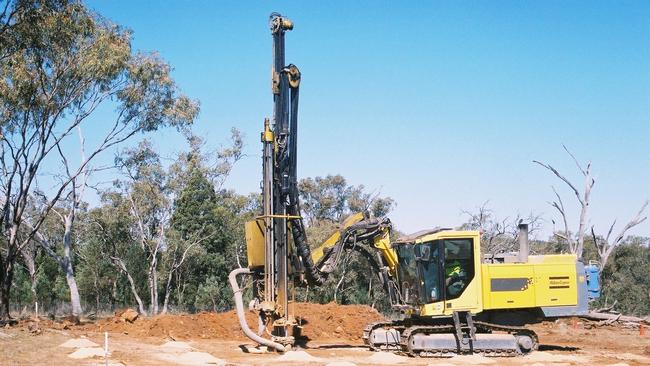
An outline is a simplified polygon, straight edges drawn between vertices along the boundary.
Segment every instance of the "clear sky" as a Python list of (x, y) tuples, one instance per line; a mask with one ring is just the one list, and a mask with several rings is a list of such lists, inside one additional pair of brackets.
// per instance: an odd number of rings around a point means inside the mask
[[(292, 18), (296, 28), (287, 34), (287, 62), (298, 65), (302, 73), (299, 120), (299, 175), (303, 177), (340, 173), (353, 184), (363, 184), (395, 199), (398, 204), (391, 217), (400, 230), (408, 232), (431, 226), (455, 226), (462, 222), (461, 209), (472, 210), (487, 200), (500, 218), (533, 211), (544, 214), (549, 232), (555, 214), (547, 202), (554, 197), (550, 185), (555, 184), (563, 196), (574, 226), (578, 215), (576, 198), (550, 173), (532, 163), (533, 158), (551, 163), (582, 188), (582, 178), (561, 145), (566, 144), (581, 161), (592, 160), (597, 182), (593, 191), (591, 223), (602, 233), (615, 217), (621, 222), (630, 219), (650, 193), (650, 1), (560, 1), (382, 2), (327, 1), (319, 2), (118, 1), (89, 1), (90, 8), (134, 32), (134, 48), (158, 51), (174, 68), (174, 77), (186, 94), (201, 101), (201, 114), (195, 127), (214, 147), (227, 140), (231, 125), (245, 133), (247, 157), (236, 167), (226, 185), (244, 194), (258, 190), (261, 173), (259, 134), (263, 119), (273, 111), (270, 84), (271, 40), (267, 17), (273, 10)], [(183, 139), (172, 130), (154, 135), (154, 143), (165, 155), (183, 149)], [(646, 222), (631, 233), (650, 236), (650, 223)]]

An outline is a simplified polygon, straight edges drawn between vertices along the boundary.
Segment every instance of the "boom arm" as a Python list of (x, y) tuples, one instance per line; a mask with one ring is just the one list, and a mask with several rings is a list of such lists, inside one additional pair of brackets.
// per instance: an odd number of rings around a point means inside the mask
[[(315, 264), (315, 268), (324, 276), (330, 273), (336, 268), (346, 249), (357, 249), (355, 246), (365, 244), (373, 250), (378, 252), (377, 260), (372, 260), (377, 262), (379, 268), (386, 267), (391, 275), (395, 276), (397, 267), (397, 256), (390, 243), (390, 234), (392, 227), (390, 220), (386, 218), (380, 219), (366, 219), (362, 213), (357, 213), (349, 217), (343, 222), (342, 229), (334, 233), (318, 247), (313, 250), (311, 256), (312, 260)], [(368, 249), (359, 247), (359, 249)]]
[(337, 268), (342, 258), (349, 255), (352, 250), (356, 251), (364, 256), (380, 279), (389, 296), (391, 303), (395, 305), (401, 303), (397, 285), (398, 271), (398, 259), (397, 254), (391, 245), (390, 238), (392, 227), (389, 218), (373, 219), (366, 219), (363, 214), (357, 213), (347, 218), (344, 222), (341, 229), (333, 234), (318, 247), (313, 250), (311, 258), (320, 276), (325, 277)]

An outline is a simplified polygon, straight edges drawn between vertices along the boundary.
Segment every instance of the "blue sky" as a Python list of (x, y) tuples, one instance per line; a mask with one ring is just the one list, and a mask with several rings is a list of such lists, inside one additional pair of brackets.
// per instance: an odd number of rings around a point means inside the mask
[[(226, 141), (232, 125), (246, 134), (246, 158), (236, 167), (226, 185), (242, 193), (257, 191), (261, 175), (259, 135), (263, 119), (273, 111), (270, 87), (271, 41), (267, 20), (273, 10), (292, 18), (296, 28), (287, 35), (287, 61), (300, 67), (302, 73), (299, 140), (299, 175), (303, 177), (340, 173), (353, 184), (363, 184), (395, 199), (398, 205), (390, 216), (400, 229), (407, 232), (433, 226), (456, 226), (464, 220), (460, 210), (472, 210), (487, 200), (500, 218), (533, 211), (545, 215), (548, 233), (555, 215), (547, 202), (554, 197), (550, 185), (556, 185), (570, 209), (570, 220), (576, 225), (577, 201), (554, 176), (530, 161), (537, 159), (550, 163), (582, 187), (581, 177), (561, 144), (566, 144), (581, 161), (592, 160), (597, 182), (593, 192), (591, 221), (601, 233), (617, 217), (621, 223), (634, 215), (650, 191), (650, 2), (509, 1), (443, 2), (339, 2), (90, 1), (89, 6), (107, 18), (134, 31), (134, 48), (147, 51), (156, 50), (174, 67), (174, 77), (185, 93), (201, 101), (201, 114), (194, 127), (214, 147)], [(183, 148), (183, 138), (173, 131), (164, 131), (151, 136), (162, 153), (170, 155)], [(632, 233), (650, 236), (650, 223), (645, 222)], [(86, 134), (96, 133), (93, 126)]]

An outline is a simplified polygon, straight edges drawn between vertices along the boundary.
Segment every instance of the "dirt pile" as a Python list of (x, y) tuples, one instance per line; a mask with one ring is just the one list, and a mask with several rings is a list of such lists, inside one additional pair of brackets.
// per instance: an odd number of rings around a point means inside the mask
[(309, 339), (330, 340), (338, 339), (355, 340), (361, 340), (363, 330), (367, 324), (384, 319), (384, 318), (377, 310), (365, 305), (339, 305), (335, 303), (322, 304), (302, 303), (297, 303), (295, 309), (297, 314), (302, 317), (303, 323), (301, 334)]
[[(189, 339), (193, 338), (212, 339), (224, 339), (243, 340), (248, 339), (242, 334), (235, 311), (221, 313), (211, 313), (205, 312), (196, 314), (162, 315), (151, 317), (139, 317), (131, 323), (123, 320), (120, 313), (112, 318), (99, 320), (82, 326), (85, 330), (116, 332), (141, 337), (161, 337), (173, 339)], [(311, 340), (336, 340), (341, 339), (357, 341), (361, 339), (362, 331), (366, 324), (382, 319), (381, 314), (368, 306), (358, 305), (339, 305), (334, 303), (324, 304), (298, 303), (295, 306), (296, 315), (300, 317), (302, 325), (301, 335)], [(247, 312), (246, 317), (251, 329), (257, 329), (257, 319), (255, 313)]]
[[(84, 329), (95, 331), (104, 331), (122, 333), (137, 337), (160, 337), (174, 340), (196, 338), (243, 339), (235, 312), (219, 313), (210, 313), (204, 312), (196, 314), (162, 315), (151, 317), (139, 317), (132, 322), (125, 322), (120, 315), (107, 319), (101, 319), (92, 324), (87, 324)], [(249, 323), (253, 326), (254, 314), (247, 315)]]

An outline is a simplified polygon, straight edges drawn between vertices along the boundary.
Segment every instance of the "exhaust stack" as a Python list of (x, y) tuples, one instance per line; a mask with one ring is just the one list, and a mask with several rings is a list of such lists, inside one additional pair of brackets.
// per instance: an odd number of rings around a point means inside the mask
[(527, 263), (529, 254), (529, 240), (528, 236), (529, 232), (528, 224), (522, 223), (518, 225), (519, 231), (519, 235), (518, 239), (519, 245), (518, 262), (523, 263)]

